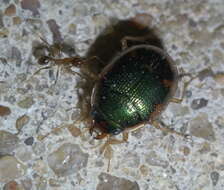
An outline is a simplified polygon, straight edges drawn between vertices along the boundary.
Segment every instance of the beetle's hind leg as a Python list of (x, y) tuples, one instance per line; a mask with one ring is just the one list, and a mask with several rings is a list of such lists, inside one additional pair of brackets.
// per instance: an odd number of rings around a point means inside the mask
[(189, 135), (181, 133), (182, 132), (175, 131), (175, 130), (170, 128), (167, 126), (166, 126), (160, 122), (156, 120), (154, 121), (153, 121), (152, 125), (156, 128), (166, 133), (172, 133), (182, 137), (187, 138), (189, 137)]
[(195, 77), (191, 76), (191, 74), (183, 74), (179, 76), (179, 78), (183, 78), (185, 76), (189, 76), (190, 78), (191, 79), (186, 82), (184, 82), (183, 91), (182, 89), (181, 97), (179, 98), (174, 98), (174, 97), (170, 99), (170, 102), (175, 103), (181, 103), (183, 101), (186, 90), (192, 81), (196, 79), (197, 78), (199, 77), (197, 76), (193, 76)]

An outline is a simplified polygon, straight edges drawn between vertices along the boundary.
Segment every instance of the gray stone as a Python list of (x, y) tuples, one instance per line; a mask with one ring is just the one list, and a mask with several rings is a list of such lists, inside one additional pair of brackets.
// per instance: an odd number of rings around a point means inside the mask
[(10, 104), (14, 104), (16, 101), (16, 99), (14, 95), (10, 96), (5, 96), (4, 99), (6, 101), (10, 103)]
[(0, 28), (3, 28), (4, 27), (3, 16), (2, 11), (0, 11)]
[(19, 138), (15, 135), (6, 131), (0, 130), (0, 155), (7, 154), (12, 154), (12, 151), (18, 146)]
[(138, 184), (136, 183), (138, 182), (133, 182), (127, 179), (123, 178), (116, 177), (105, 173), (101, 173), (99, 176), (99, 179), (100, 181), (97, 186), (97, 190), (138, 190), (140, 189)]
[(46, 178), (35, 173), (33, 176), (33, 177), (35, 181), (36, 190), (46, 190), (47, 188), (47, 179)]
[(32, 188), (32, 180), (29, 178), (27, 178), (22, 180), (21, 179), (21, 183), (24, 189), (25, 190), (31, 190)]
[(8, 182), (11, 180), (21, 177), (26, 173), (26, 166), (25, 166), (16, 159), (15, 157), (11, 156), (4, 156), (0, 158), (0, 181), (1, 183)]
[(163, 168), (167, 168), (168, 166), (168, 162), (162, 159), (157, 155), (155, 151), (151, 151), (148, 155), (145, 156), (145, 160), (149, 165), (163, 167)]
[(214, 171), (210, 173), (210, 177), (212, 181), (213, 186), (216, 186), (219, 180), (219, 173), (215, 171)]
[(198, 76), (201, 81), (208, 77), (212, 77), (214, 73), (213, 72), (211, 69), (212, 68), (207, 68), (203, 70), (198, 73)]
[[(22, 145), (17, 148), (16, 147), (15, 154), (16, 158), (17, 158), (21, 161), (25, 163), (26, 162), (28, 162), (32, 160), (33, 158), (33, 150), (32, 150), (28, 148), (27, 147), (24, 143), (23, 145)], [(39, 154), (38, 156), (40, 156)]]
[(28, 123), (30, 119), (30, 117), (26, 115), (24, 115), (20, 117), (16, 120), (16, 127), (18, 131), (19, 133), (25, 125), (28, 124)]
[(39, 13), (38, 9), (40, 8), (40, 4), (39, 0), (22, 0), (21, 3), (21, 5), (22, 9), (29, 10), (33, 13), (34, 16), (39, 14)]
[(16, 47), (12, 47), (11, 52), (10, 58), (14, 60), (15, 60), (17, 68), (18, 67), (22, 66), (21, 65), (22, 57), (20, 50)]
[(138, 168), (136, 167), (138, 167), (140, 163), (140, 159), (138, 154), (136, 153), (128, 152), (124, 158), (122, 162), (123, 164), (124, 162), (127, 166), (132, 167)]
[(217, 126), (221, 129), (224, 129), (224, 117), (222, 116), (218, 116), (215, 122)]
[(61, 42), (62, 40), (61, 34), (59, 28), (60, 28), (54, 19), (51, 19), (47, 21), (48, 26), (53, 35), (53, 41), (56, 42)]
[(88, 155), (87, 153), (83, 153), (79, 146), (75, 144), (67, 143), (65, 144), (64, 144), (55, 151), (48, 156), (48, 163), (50, 168), (54, 171), (56, 175), (61, 176), (67, 176), (77, 172), (81, 169), (85, 167), (86, 167), (88, 159)]
[(207, 106), (208, 102), (208, 100), (203, 98), (199, 98), (201, 99), (194, 99), (191, 104), (191, 108), (195, 110), (197, 110)]
[(203, 113), (200, 113), (198, 116), (191, 121), (190, 122), (190, 134), (193, 136), (205, 139), (211, 141), (215, 141), (215, 135), (214, 133), (212, 124), (208, 121), (208, 117), (207, 114)]
[(24, 142), (25, 144), (29, 146), (33, 145), (34, 139), (33, 137), (28, 137)]
[(30, 96), (31, 97), (27, 97), (18, 102), (18, 106), (21, 108), (28, 109), (29, 108), (35, 103), (32, 97)]

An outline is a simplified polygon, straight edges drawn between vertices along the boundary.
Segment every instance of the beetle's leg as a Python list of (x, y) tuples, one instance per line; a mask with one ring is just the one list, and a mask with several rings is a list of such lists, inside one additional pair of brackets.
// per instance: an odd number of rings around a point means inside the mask
[(156, 121), (153, 121), (152, 125), (158, 129), (162, 131), (167, 133), (171, 133), (181, 136), (185, 138), (187, 138), (189, 135), (184, 134), (176, 131), (167, 127), (168, 126), (162, 126), (160, 122), (159, 124), (159, 122), (155, 120)]
[(57, 67), (56, 77), (54, 85), (56, 85), (56, 84), (58, 80), (60, 69), (60, 67)]
[(49, 55), (55, 57), (53, 56), (60, 55), (61, 53), (61, 51), (62, 47), (60, 43), (55, 43), (51, 45), (46, 41), (48, 40), (46, 40), (41, 36), (39, 34), (39, 37), (45, 44), (44, 48), (46, 48), (49, 54)]
[(108, 171), (109, 173), (111, 160), (112, 159), (113, 155), (113, 150), (111, 146), (109, 145), (108, 145), (104, 153), (104, 157), (108, 159), (107, 173)]
[(104, 152), (104, 157), (108, 159), (108, 164), (107, 171), (108, 173), (110, 168), (110, 164), (113, 154), (113, 148), (112, 150), (111, 145), (119, 144), (127, 142), (128, 138), (128, 133), (126, 132), (124, 132), (122, 133), (123, 137), (122, 135), (122, 140), (115, 139), (111, 138), (112, 137), (108, 134), (106, 134), (106, 136), (105, 135), (105, 133), (102, 133), (104, 139), (104, 137), (108, 137), (107, 138), (107, 139), (103, 146), (100, 149), (100, 154), (103, 154)]
[(112, 136), (108, 135), (107, 134), (107, 138), (108, 138), (104, 145), (100, 148), (100, 154), (104, 153), (104, 157), (108, 159), (108, 164), (107, 171), (108, 173), (110, 168), (110, 164), (113, 154), (113, 148), (112, 150), (111, 145), (119, 144), (127, 142), (128, 138), (128, 133), (126, 132), (124, 132), (122, 133), (123, 137), (122, 135), (122, 140), (114, 139), (110, 137)]
[(33, 76), (37, 74), (41, 71), (43, 70), (50, 69), (53, 67), (51, 66), (45, 66), (47, 67), (43, 67), (39, 69), (31, 75)]
[(108, 135), (107, 136), (108, 138), (106, 142), (101, 148), (100, 152), (103, 153), (105, 150), (107, 146), (112, 145), (120, 144), (125, 143), (128, 141), (128, 134), (127, 132), (123, 132), (122, 135), (123, 135), (121, 140), (112, 138)]
[(145, 43), (145, 40), (148, 39), (153, 38), (150, 36), (126, 36), (121, 39), (122, 50), (124, 50), (128, 48), (128, 41), (133, 41), (141, 43)]
[(93, 138), (98, 140), (103, 139), (109, 135), (106, 133), (102, 133)]
[(100, 79), (99, 75), (96, 74), (88, 70), (82, 70), (82, 73), (86, 75), (95, 81), (99, 80)]
[[(38, 135), (37, 139), (41, 141), (43, 140), (50, 135), (54, 133), (56, 133), (65, 128), (67, 128), (70, 132), (70, 130), (72, 126), (70, 124), (66, 125), (66, 124), (59, 127), (57, 127), (51, 130), (51, 131), (44, 135)], [(72, 125), (74, 125), (74, 127), (78, 125), (82, 122), (87, 120), (87, 118), (84, 118), (80, 116)], [(81, 131), (81, 135), (87, 131), (87, 129), (82, 132)], [(67, 110), (65, 111), (67, 111), (71, 110), (69, 109)]]
[[(63, 125), (59, 127), (57, 127), (55, 128), (51, 130), (51, 131), (44, 135), (38, 135), (38, 140), (42, 141), (43, 140), (50, 135), (61, 131), (61, 130), (66, 128), (70, 131), (72, 127), (70, 126), (72, 125)], [(82, 121), (78, 121), (73, 124), (75, 126), (78, 122), (78, 124)], [(82, 133), (81, 131), (81, 136), (83, 132), (84, 133), (85, 133), (85, 129)]]
[(131, 127), (125, 129), (125, 132), (133, 132), (139, 129), (140, 129), (145, 126), (145, 124), (146, 124), (148, 123), (144, 123), (144, 124), (138, 125)]
[(65, 69), (65, 71), (73, 75), (77, 75), (81, 77), (81, 78), (85, 78), (83, 75), (77, 72), (72, 70), (71, 67), (73, 66), (69, 65), (68, 66), (64, 66), (63, 69)]
[(105, 63), (97, 56), (93, 56), (89, 58), (88, 57), (87, 61), (94, 60), (94, 59), (103, 64)]
[(40, 71), (48, 69), (51, 69), (53, 67), (51, 66), (45, 66), (47, 67), (43, 67), (39, 69), (30, 76), (27, 80), (28, 81), (32, 79), (34, 75), (37, 75)]
[[(190, 74), (191, 79), (190, 77), (190, 80), (184, 83), (184, 85), (181, 96), (180, 98), (172, 98), (171, 97), (170, 102), (175, 103), (181, 103), (183, 101), (186, 90), (191, 82), (195, 79), (199, 77), (197, 76), (193, 77), (192, 78)], [(186, 74), (182, 76), (188, 75)]]
[[(100, 60), (98, 57), (94, 56), (88, 59), (81, 58), (77, 56), (78, 57), (71, 57), (60, 59), (56, 59), (49, 57), (45, 56), (44, 59), (45, 59), (44, 62), (51, 61), (52, 61), (57, 65), (63, 65), (63, 68), (68, 72), (74, 75), (78, 75), (83, 78), (85, 77), (81, 75), (81, 74), (72, 70), (72, 67), (78, 67), (82, 65), (87, 64), (93, 59)], [(83, 70), (83, 73), (88, 76), (95, 80), (99, 80), (99, 76), (87, 70)]]
[(57, 133), (59, 131), (64, 128), (68, 128), (65, 126), (59, 126), (61, 127), (57, 127), (51, 130), (51, 131), (44, 135), (38, 135), (37, 139), (41, 141), (43, 140), (51, 134), (53, 133)]

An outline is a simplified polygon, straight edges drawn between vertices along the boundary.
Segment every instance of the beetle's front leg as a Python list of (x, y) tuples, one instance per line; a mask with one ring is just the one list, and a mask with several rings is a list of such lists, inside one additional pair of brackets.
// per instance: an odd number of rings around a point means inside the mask
[(112, 138), (111, 139), (109, 135), (107, 136), (108, 138), (106, 142), (101, 148), (100, 152), (102, 153), (106, 150), (107, 146), (111, 145), (120, 144), (124, 143), (128, 141), (128, 133), (127, 132), (123, 132), (122, 135), (123, 135), (121, 140)]
[(127, 132), (123, 132), (122, 134), (123, 136), (121, 140), (115, 139), (110, 138), (110, 135), (107, 135), (108, 138), (104, 145), (102, 146), (100, 150), (100, 154), (104, 153), (104, 157), (108, 159), (108, 163), (107, 172), (109, 172), (110, 168), (110, 163), (113, 156), (113, 150), (111, 146), (112, 145), (119, 144), (127, 142), (128, 138), (128, 134)]

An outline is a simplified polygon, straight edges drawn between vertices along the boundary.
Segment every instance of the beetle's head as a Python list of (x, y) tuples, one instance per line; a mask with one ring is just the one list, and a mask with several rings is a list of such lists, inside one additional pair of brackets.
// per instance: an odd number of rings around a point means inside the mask
[(90, 130), (90, 134), (96, 136), (93, 138), (97, 139), (101, 139), (107, 136), (108, 135), (117, 135), (121, 133), (122, 131), (122, 129), (120, 128), (115, 128), (111, 126), (105, 121), (95, 121), (94, 119), (93, 124)]
[(93, 120), (93, 124), (90, 130), (90, 134), (95, 136), (95, 139), (100, 139), (106, 137), (108, 135), (117, 135), (121, 133), (122, 131), (122, 129), (120, 128), (115, 128), (111, 126), (105, 121), (97, 121)]
[(92, 135), (93, 133), (93, 132), (98, 136), (107, 136), (102, 134), (112, 135), (117, 135), (123, 131), (122, 128), (116, 127), (111, 122), (104, 118), (104, 114), (103, 114), (95, 108), (93, 110), (92, 108), (91, 114), (93, 118), (93, 121), (92, 126), (90, 132)]
[(107, 136), (108, 133), (105, 126), (106, 126), (106, 123), (104, 122), (98, 122), (94, 120), (93, 121), (92, 125), (90, 129), (90, 134), (94, 136), (95, 139), (101, 139)]

